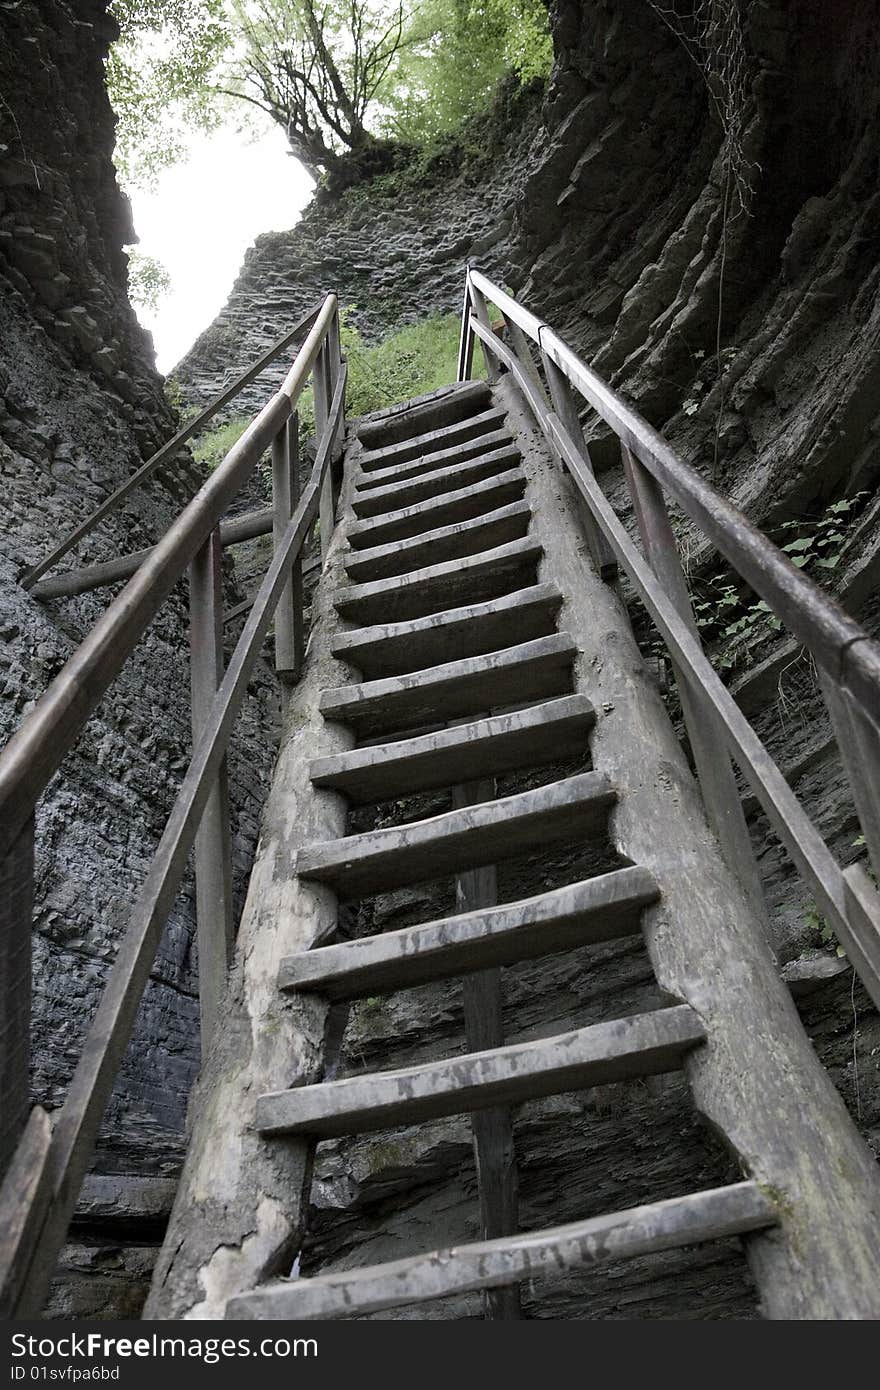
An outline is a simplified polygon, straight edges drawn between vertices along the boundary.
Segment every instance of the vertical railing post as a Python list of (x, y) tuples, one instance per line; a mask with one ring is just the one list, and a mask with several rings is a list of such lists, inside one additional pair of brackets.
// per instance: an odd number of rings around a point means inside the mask
[[(563, 427), (571, 438), (580, 456), (590, 471), (594, 473), (592, 462), (581, 425), (577, 406), (567, 377), (547, 353), (541, 347), (541, 354), (553, 409)], [(612, 583), (618, 576), (618, 566), (616, 557), (607, 539), (588, 510), (584, 509), (584, 526), (592, 557), (602, 579)]]
[[(487, 302), (482, 292), (469, 277), (468, 284), (468, 290), (474, 314), (480, 324), (491, 332), (491, 324)], [(497, 383), (500, 377), (500, 369), (499, 360), (488, 345), (481, 338), (481, 346), (486, 366), (487, 379), (491, 385)]]
[[(195, 857), (202, 1057), (206, 1056), (226, 986), (227, 969), (232, 954), (234, 925), (232, 895), (231, 844), (227, 764), (224, 756), (210, 790), (196, 838)], [(190, 564), (190, 627), (192, 726), (194, 747), (199, 741), (223, 673), (222, 551), (219, 527), (215, 529)]]
[[(290, 577), (276, 607), (274, 623), (275, 666), (278, 679), (292, 685), (300, 676), (304, 651), (302, 565), (301, 557), (297, 556), (293, 564)], [(273, 539), (275, 550), (279, 548), (299, 497), (298, 434), (298, 416), (295, 412), (278, 433), (272, 446), (273, 514)]]
[(31, 815), (0, 865), (0, 1092), (3, 1108), (3, 1122), (0, 1126), (0, 1179), (4, 1174), (25, 1126), (28, 1116), (32, 978), (32, 927), (34, 892), (34, 819)]
[[(319, 449), (327, 428), (332, 398), (332, 393), (328, 343), (326, 338), (315, 360), (313, 371), (313, 389), (315, 424), (315, 448)], [(336, 499), (334, 495), (333, 470), (328, 468), (321, 491), (319, 511), (320, 542), (322, 563), (326, 560), (335, 524)]]
[(470, 289), (470, 272), (469, 267), (466, 271), (461, 322), (457, 372), (457, 380), (461, 383), (470, 379), (472, 372), (474, 336), (470, 321), (471, 306)]
[[(708, 702), (701, 697), (700, 690), (690, 685), (679, 670), (674, 667), (683, 712), (707, 817), (732, 868), (760, 920), (767, 920), (764, 895), (723, 727)], [(621, 456), (646, 557), (661, 586), (696, 640), (700, 640), (685, 577), (680, 563), (677, 543), (660, 485), (621, 441)]]
[(876, 877), (880, 882), (880, 733), (851, 695), (820, 671), (819, 680), (845, 770), (848, 778), (871, 866)]

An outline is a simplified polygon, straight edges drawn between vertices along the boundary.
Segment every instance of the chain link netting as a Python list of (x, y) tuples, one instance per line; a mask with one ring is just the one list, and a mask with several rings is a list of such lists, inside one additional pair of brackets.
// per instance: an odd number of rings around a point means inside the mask
[(723, 131), (722, 162), (725, 178), (725, 216), (731, 220), (748, 211), (758, 167), (746, 154), (744, 143), (751, 75), (739, 0), (648, 0), (649, 4), (683, 46), (702, 76)]

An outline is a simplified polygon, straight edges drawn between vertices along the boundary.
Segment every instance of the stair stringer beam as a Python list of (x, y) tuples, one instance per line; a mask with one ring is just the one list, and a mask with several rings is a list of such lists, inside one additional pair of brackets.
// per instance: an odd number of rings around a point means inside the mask
[(656, 687), (648, 677), (619, 597), (598, 575), (589, 556), (581, 500), (554, 461), (514, 388), (502, 381), (494, 395), (509, 407), (508, 428), (519, 437), (535, 536), (546, 548), (539, 579), (557, 584), (565, 599), (558, 626), (572, 634), (581, 654), (575, 664), (576, 689), (590, 699), (598, 715), (592, 741), (593, 766), (619, 789), (619, 802), (611, 817), (611, 836), (619, 852), (654, 875), (663, 896), (643, 914), (645, 938), (658, 983), (674, 998), (690, 1005), (706, 1024), (707, 1042), (684, 1063), (695, 1104), (778, 1208), (779, 1227), (747, 1237), (747, 1256), (760, 1291), (765, 1316), (778, 1319), (870, 1319), (880, 1317), (880, 1170), (810, 1045), (788, 991), (779, 976), (764, 931), (708, 828), (700, 796)]
[[(337, 624), (332, 596), (343, 581), (344, 522), (335, 529), (313, 601), (313, 622), (303, 677), (290, 693), (274, 776), (261, 821), (261, 831), (217, 1035), (190, 1104), (188, 1149), (178, 1192), (144, 1312), (145, 1319), (223, 1319), (227, 1300), (290, 1270), (301, 1241), (309, 1197), (314, 1143), (303, 1138), (268, 1144), (253, 1125), (256, 1097), (269, 1091), (322, 1080), (327, 1004), (316, 995), (286, 996), (278, 989), (278, 962), (293, 950), (306, 950), (336, 930), (337, 897), (327, 886), (299, 879), (292, 867), (300, 847), (346, 834), (346, 799), (335, 791), (313, 787), (308, 771), (314, 758), (351, 749), (355, 736), (341, 724), (326, 722), (318, 710), (321, 690), (344, 682), (348, 668), (330, 655)], [(338, 515), (347, 516), (358, 444), (349, 449)]]

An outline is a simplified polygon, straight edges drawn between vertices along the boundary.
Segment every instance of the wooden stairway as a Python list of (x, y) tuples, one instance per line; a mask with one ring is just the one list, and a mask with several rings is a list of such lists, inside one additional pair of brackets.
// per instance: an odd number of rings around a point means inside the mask
[[(824, 1194), (803, 1218), (796, 1213), (799, 1188), (836, 1163), (829, 1116), (848, 1125), (839, 1101), (818, 1067), (741, 894), (702, 819), (692, 786), (666, 752), (674, 743), (655, 695), (628, 656), (597, 665), (584, 636), (593, 623), (614, 646), (607, 599), (578, 594), (585, 546), (572, 521), (560, 546), (552, 484), (535, 456), (525, 468), (529, 439), (501, 391), (473, 382), (364, 422), (349, 459), (334, 569), (339, 578), (323, 633), (318, 624), (297, 718), (308, 724), (307, 702), (320, 690), (319, 710), (294, 756), (310, 751), (306, 788), (301, 769), (291, 811), (271, 850), (276, 897), (258, 909), (275, 916), (273, 945), (257, 948), (261, 1009), (299, 1037), (281, 1085), (258, 1096), (244, 1086), (254, 1123), (247, 1151), (259, 1169), (249, 1237), (222, 1256), (223, 1222), (190, 1265), (201, 1269), (202, 1302), (189, 1295), (190, 1315), (247, 1319), (352, 1317), (482, 1289), (488, 1316), (519, 1317), (518, 1282), (586, 1264), (737, 1235), (748, 1236), (748, 1254), (769, 1314), (780, 1316), (866, 1316), (834, 1259), (816, 1260), (847, 1201), (865, 1202), (869, 1171), (855, 1177), (852, 1195)], [(747, 1180), (544, 1230), (519, 1232), (510, 1107), (529, 1099), (684, 1068), (696, 1101), (739, 1159)], [(315, 1141), (466, 1112), (473, 1116), (484, 1240), (380, 1265), (296, 1279), (284, 1278), (301, 1233)], [(506, 1043), (500, 1033), (500, 967), (629, 935), (644, 930), (666, 1006), (528, 1042)], [(468, 1052), (402, 1069), (321, 1081), (324, 1020), (329, 1004), (464, 976)], [(610, 832), (627, 865), (519, 901), (498, 903), (493, 866), (524, 853), (606, 837)], [(446, 875), (457, 881), (456, 913), (360, 940), (335, 941), (336, 905)], [(202, 1125), (154, 1289), (152, 1316), (180, 1315), (170, 1290), (181, 1248), (195, 1240), (185, 1214), (209, 1169), (210, 1113), (225, 1104), (220, 1060), (202, 1083)], [(452, 810), (365, 833), (345, 833), (344, 810), (452, 787)], [(593, 739), (593, 768), (547, 782), (539, 770), (585, 755)], [(499, 797), (494, 780), (513, 770), (536, 772), (531, 788)], [(341, 662), (357, 673), (345, 683), (326, 684)], [(278, 1046), (265, 1040), (252, 1016), (254, 1050)], [(876, 1291), (865, 1289), (861, 1307), (876, 1308)], [(258, 865), (252, 894), (267, 893)], [(656, 744), (662, 775), (647, 765)], [(238, 997), (255, 985), (239, 974)]]

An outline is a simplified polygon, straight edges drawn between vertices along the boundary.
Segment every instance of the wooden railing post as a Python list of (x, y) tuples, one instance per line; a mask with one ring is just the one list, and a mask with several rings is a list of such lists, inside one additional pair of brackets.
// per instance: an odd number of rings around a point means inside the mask
[[(468, 290), (474, 315), (480, 324), (491, 333), (491, 324), (487, 302), (482, 292), (470, 279), (468, 285)], [(500, 378), (500, 368), (498, 359), (487, 344), (481, 338), (481, 345), (486, 366), (487, 381), (491, 384), (496, 384)]]
[[(697, 686), (688, 682), (678, 667), (674, 665), (683, 713), (707, 816), (733, 872), (738, 878), (760, 920), (766, 920), (764, 895), (723, 727)], [(677, 543), (660, 486), (621, 441), (621, 455), (646, 558), (656, 577), (693, 637), (700, 640), (685, 577), (680, 563)]]
[(474, 337), (470, 322), (471, 303), (469, 282), (470, 274), (468, 269), (465, 278), (457, 370), (457, 379), (459, 383), (469, 380), (472, 374)]
[(880, 733), (853, 697), (820, 671), (819, 680), (850, 786), (873, 872), (880, 882)]
[[(304, 654), (304, 629), (302, 559), (299, 553), (293, 564), (290, 579), (278, 603), (274, 621), (276, 674), (284, 683), (293, 684), (300, 678)], [(273, 491), (273, 532), (274, 548), (277, 553), (300, 495), (298, 413), (294, 412), (273, 442), (272, 451)]]
[[(226, 986), (226, 976), (234, 942), (229, 801), (227, 763), (224, 756), (213, 781), (195, 840), (195, 857), (202, 1057), (206, 1055)], [(190, 564), (190, 626), (192, 718), (193, 746), (197, 745), (208, 720), (216, 693), (223, 676), (222, 552), (219, 528), (215, 529)]]
[[(320, 448), (327, 426), (332, 393), (328, 344), (326, 339), (315, 361), (313, 372), (313, 390), (315, 425), (315, 441), (316, 449)], [(320, 542), (322, 563), (326, 560), (335, 524), (336, 498), (331, 466), (327, 471), (321, 493), (319, 516)]]
[(28, 1118), (32, 974), (31, 940), (34, 892), (34, 820), (31, 816), (0, 863), (0, 1092), (3, 1108), (3, 1122), (0, 1126), (0, 1179), (4, 1174)]
[[(572, 439), (590, 473), (595, 473), (580, 421), (579, 412), (568, 379), (551, 358), (542, 350), (542, 359), (553, 408), (561, 423)], [(584, 526), (593, 559), (603, 581), (612, 582), (618, 578), (618, 563), (610, 544), (588, 510), (584, 508)]]

